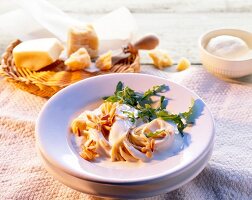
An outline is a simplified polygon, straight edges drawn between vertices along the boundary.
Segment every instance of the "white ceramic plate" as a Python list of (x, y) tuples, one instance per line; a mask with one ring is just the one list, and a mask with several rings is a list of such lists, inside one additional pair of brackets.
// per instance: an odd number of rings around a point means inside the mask
[(48, 172), (52, 174), (53, 176), (66, 185), (72, 188), (88, 194), (97, 196), (115, 198), (124, 199), (132, 199), (148, 197), (153, 196), (160, 194), (169, 192), (178, 188), (191, 180), (202, 171), (206, 164), (212, 153), (212, 148), (209, 152), (187, 169), (180, 173), (176, 176), (154, 182), (142, 182), (141, 184), (137, 183), (123, 185), (119, 184), (105, 184), (81, 179), (66, 173), (60, 169), (54, 166), (49, 162), (47, 160), (42, 154), (38, 148), (38, 153), (44, 164)]
[[(86, 79), (64, 89), (55, 95), (46, 103), (39, 116), (36, 126), (37, 145), (43, 155), (51, 165), (74, 177), (92, 182), (123, 185), (136, 184), (141, 184), (165, 180), (177, 176), (183, 172), (190, 170), (190, 168), (204, 157), (209, 158), (209, 153), (213, 147), (214, 135), (214, 123), (210, 112), (203, 101), (197, 95), (185, 88), (179, 85), (162, 78), (149, 75), (139, 74), (110, 74)], [(187, 111), (191, 103), (192, 98), (196, 100), (196, 113), (197, 118), (194, 125), (185, 129), (185, 134), (184, 138), (177, 135), (173, 147), (168, 151), (147, 163), (130, 163), (130, 164), (119, 162), (102, 161), (98, 162), (89, 162), (81, 158), (69, 128), (72, 119), (78, 115), (84, 108), (93, 104), (105, 96), (112, 95), (119, 80), (136, 91), (144, 91), (156, 85), (165, 84), (169, 86), (169, 91), (164, 94), (169, 99), (167, 109), (175, 113)]]

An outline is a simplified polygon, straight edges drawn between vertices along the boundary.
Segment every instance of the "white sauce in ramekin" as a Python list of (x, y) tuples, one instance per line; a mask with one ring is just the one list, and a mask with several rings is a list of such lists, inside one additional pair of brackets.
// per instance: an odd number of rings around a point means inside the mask
[(236, 37), (229, 35), (221, 35), (210, 39), (210, 40), (207, 45), (206, 48), (207, 51), (212, 54), (216, 56), (232, 60), (245, 60), (251, 58), (252, 58), (252, 49), (250, 49), (248, 45), (245, 41), (238, 37)]

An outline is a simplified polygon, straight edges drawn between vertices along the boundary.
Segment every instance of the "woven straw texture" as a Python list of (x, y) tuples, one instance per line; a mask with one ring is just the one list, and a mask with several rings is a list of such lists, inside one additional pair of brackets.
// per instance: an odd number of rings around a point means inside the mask
[[(141, 72), (157, 75), (178, 82), (192, 90), (202, 97), (212, 112), (216, 123), (216, 140), (212, 158), (204, 171), (192, 181), (180, 188), (168, 194), (160, 195), (149, 199), (197, 200), (214, 199), (238, 199), (247, 200), (252, 198), (252, 151), (251, 147), (252, 127), (252, 88), (247, 86), (238, 85), (224, 82), (207, 73), (202, 67), (193, 67), (185, 71), (178, 73), (169, 73), (157, 70), (150, 66), (144, 66)], [(0, 144), (0, 199), (61, 199), (95, 199), (95, 198), (76, 191), (63, 185), (46, 172), (35, 150), (34, 126), (39, 112), (46, 101), (46, 99), (32, 95), (17, 89), (0, 78)]]
[(123, 60), (117, 64), (113, 66), (109, 71), (89, 72), (81, 70), (71, 72), (65, 70), (64, 61), (58, 61), (44, 68), (43, 70), (35, 72), (30, 70), (26, 68), (17, 68), (14, 63), (12, 52), (14, 47), (21, 43), (20, 39), (11, 43), (7, 48), (5, 52), (2, 57), (0, 69), (0, 75), (4, 76), (8, 81), (12, 83), (17, 87), (21, 89), (29, 92), (38, 96), (44, 97), (48, 98), (63, 88), (69, 85), (86, 78), (99, 75), (111, 73), (118, 73), (139, 72), (140, 70), (139, 55), (133, 55), (128, 58)]

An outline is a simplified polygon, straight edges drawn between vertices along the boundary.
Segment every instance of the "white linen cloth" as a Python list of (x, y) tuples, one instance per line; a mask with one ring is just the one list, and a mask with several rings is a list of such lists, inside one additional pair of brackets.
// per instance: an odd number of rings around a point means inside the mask
[[(178, 73), (170, 73), (154, 69), (152, 66), (142, 66), (142, 73), (152, 74), (172, 80), (185, 86), (198, 94), (206, 103), (212, 112), (216, 123), (216, 139), (212, 157), (206, 168), (193, 180), (175, 191), (165, 194), (150, 198), (151, 199), (171, 199), (175, 200), (186, 199), (192, 200), (215, 199), (252, 199), (252, 93), (252, 87), (228, 83), (218, 79), (208, 73), (200, 66), (191, 68), (185, 71)], [(53, 178), (44, 168), (35, 150), (35, 142), (34, 131), (36, 119), (41, 108), (47, 100), (17, 89), (2, 79), (0, 79), (0, 190), (0, 199), (61, 199), (95, 199), (97, 198), (76, 191), (62, 184)], [(202, 138), (204, 133), (202, 130)]]

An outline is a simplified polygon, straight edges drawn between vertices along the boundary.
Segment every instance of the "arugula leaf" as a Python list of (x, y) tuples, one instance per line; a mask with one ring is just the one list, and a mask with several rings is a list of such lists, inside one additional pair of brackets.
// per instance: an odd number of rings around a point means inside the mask
[(157, 86), (153, 86), (153, 88), (146, 91), (143, 96), (142, 99), (143, 100), (149, 98), (149, 97), (157, 94), (158, 93), (162, 93), (166, 91), (167, 90), (167, 86), (163, 84), (164, 85)]
[(160, 131), (151, 132), (147, 134), (145, 134), (147, 138), (153, 137), (156, 136), (165, 131), (166, 130), (158, 130)]
[(181, 113), (180, 115), (185, 119), (187, 123), (193, 123), (191, 118), (193, 114), (194, 109), (195, 110), (194, 106), (195, 108), (195, 101), (193, 98), (191, 101), (191, 106), (190, 106), (188, 111), (186, 112)]
[(165, 96), (161, 96), (160, 99), (160, 105), (158, 109), (158, 110), (162, 110), (166, 108), (166, 104), (164, 100), (165, 100)]
[(123, 89), (123, 83), (120, 81), (119, 81), (116, 87), (116, 89), (114, 93), (114, 95), (110, 96), (103, 97), (103, 100), (110, 102), (118, 102), (122, 100), (121, 94)]
[[(166, 121), (170, 121), (174, 122), (177, 126), (178, 130), (183, 137), (183, 131), (187, 125), (193, 113), (194, 107), (194, 100), (192, 100), (192, 104), (188, 111), (178, 114), (170, 114), (166, 109), (165, 95), (160, 97), (160, 104), (158, 108), (153, 108), (152, 105), (153, 101), (152, 101), (151, 97), (160, 93), (167, 91), (167, 86), (165, 85), (154, 86), (154, 87), (144, 92), (144, 94), (136, 92), (129, 87), (125, 87), (121, 81), (117, 83), (116, 89), (113, 96), (106, 97), (102, 98), (106, 101), (111, 102), (117, 102), (131, 106), (138, 110), (138, 118), (141, 118), (145, 122), (149, 122), (159, 117)], [(132, 112), (124, 111), (128, 116), (133, 123), (137, 120)], [(182, 119), (185, 119), (186, 123), (184, 123)]]
[(115, 95), (119, 92), (123, 90), (123, 83), (120, 81), (119, 81), (116, 87), (116, 91), (114, 93)]
[(166, 85), (155, 86), (151, 89), (150, 89), (143, 94), (135, 92), (135, 91), (128, 87), (124, 87), (122, 82), (121, 81), (117, 83), (116, 90), (115, 89), (114, 95), (107, 97), (102, 98), (106, 101), (115, 102), (119, 101), (122, 103), (127, 104), (134, 107), (135, 106), (139, 105), (138, 104), (142, 106), (147, 103), (151, 105), (152, 101), (150, 98), (152, 96), (157, 94), (157, 93), (166, 91), (167, 87)]
[(152, 108), (150, 104), (145, 104), (145, 107), (139, 107), (138, 109), (139, 111), (138, 116), (145, 122), (149, 122), (156, 118), (156, 109)]
[(179, 132), (182, 133), (184, 129), (186, 126), (186, 124), (184, 124), (180, 115), (175, 114), (171, 114), (169, 113), (165, 110), (160, 110), (162, 111), (158, 111), (156, 114), (156, 116), (161, 118), (166, 121), (170, 121), (174, 122), (177, 126)]
[(102, 98), (106, 101), (111, 102), (117, 102), (121, 100), (118, 98), (119, 97), (114, 95), (112, 96)]
[(122, 92), (122, 100), (124, 104), (127, 104), (133, 107), (135, 107), (138, 103), (137, 98), (135, 94), (134, 90), (130, 89), (129, 87), (125, 87)]
[(126, 113), (128, 117), (132, 123), (135, 123), (136, 119), (134, 113), (132, 112), (126, 111), (122, 111), (125, 115)]

